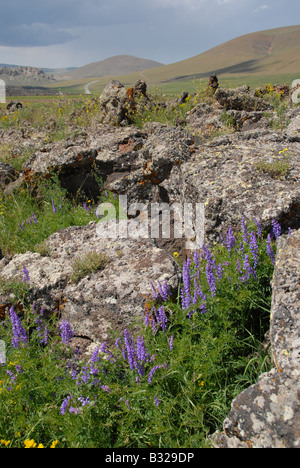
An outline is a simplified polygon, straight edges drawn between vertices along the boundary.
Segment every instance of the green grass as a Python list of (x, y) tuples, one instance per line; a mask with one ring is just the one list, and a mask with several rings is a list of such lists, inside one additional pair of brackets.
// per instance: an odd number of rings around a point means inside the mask
[[(87, 199), (85, 203), (79, 203), (69, 197), (66, 190), (61, 187), (58, 176), (53, 174), (52, 179), (39, 182), (36, 195), (31, 186), (25, 184), (21, 187), (10, 194), (5, 196), (0, 194), (0, 248), (3, 254), (10, 255), (18, 253), (23, 253), (29, 250), (34, 251), (43, 251), (43, 243), (51, 234), (67, 227), (76, 225), (78, 226), (85, 225), (92, 220), (97, 221), (98, 219), (96, 212), (97, 201), (93, 202)], [(105, 201), (116, 204), (116, 201), (112, 195), (107, 193), (107, 197), (104, 193), (99, 198), (99, 202)], [(101, 194), (101, 186), (99, 186), (99, 191)]]
[(70, 278), (72, 282), (77, 282), (84, 277), (96, 271), (104, 269), (107, 264), (108, 264), (109, 260), (104, 254), (96, 252), (88, 252), (88, 253), (79, 258), (74, 261), (73, 268), (73, 272)]
[[(268, 329), (271, 298), (270, 281), (274, 267), (267, 253), (265, 236), (257, 235), (258, 248), (255, 278), (250, 273), (245, 282), (246, 269), (240, 249), (241, 244), (253, 268), (254, 258), (249, 241), (245, 242), (240, 234), (230, 253), (224, 245), (217, 245), (214, 250), (200, 254), (183, 267), (183, 291), (179, 288), (177, 297), (163, 297), (159, 291), (145, 305), (146, 320), (138, 336), (130, 330), (119, 336), (112, 332), (113, 345), (109, 346), (105, 343), (87, 360), (72, 349), (72, 335), (68, 322), (60, 322), (58, 313), (47, 319), (35, 308), (26, 309), (19, 317), (19, 327), (12, 329), (14, 321), (8, 311), (0, 329), (0, 337), (6, 344), (6, 364), (0, 368), (0, 438), (3, 448), (23, 447), (32, 444), (49, 447), (55, 442), (59, 448), (190, 448), (211, 447), (209, 435), (220, 429), (234, 397), (247, 387), (255, 382), (261, 373), (270, 370), (272, 363), (268, 349), (261, 344)], [(206, 273), (209, 257), (213, 262), (219, 272), (214, 295)], [(183, 302), (183, 297), (194, 296), (196, 282), (204, 295), (188, 307)], [(20, 325), (28, 338), (20, 339)], [(249, 225), (248, 234), (257, 230)], [(186, 282), (186, 272), (191, 282)]]

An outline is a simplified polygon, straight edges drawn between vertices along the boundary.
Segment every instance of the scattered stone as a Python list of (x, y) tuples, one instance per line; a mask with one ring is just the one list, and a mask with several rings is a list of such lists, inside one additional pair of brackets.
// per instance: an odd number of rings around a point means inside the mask
[(112, 125), (117, 126), (125, 126), (129, 124), (130, 120), (128, 112), (128, 108), (129, 104), (128, 97), (125, 87), (117, 80), (112, 80), (104, 89), (101, 95), (100, 100), (100, 108), (102, 111), (104, 116), (103, 123)]
[(248, 112), (259, 111), (271, 110), (272, 106), (263, 99), (252, 95), (249, 86), (245, 86), (247, 85), (234, 89), (230, 89), (218, 88), (214, 95), (217, 102), (227, 110), (231, 110), (232, 109), (240, 111), (244, 111)]
[(22, 103), (18, 101), (18, 102), (11, 101), (7, 104), (6, 109), (8, 110), (12, 112), (13, 112), (22, 108), (23, 108), (23, 107)]
[(217, 76), (214, 74), (210, 76), (209, 79), (208, 85), (209, 89), (213, 90), (214, 93), (219, 87), (219, 84)]
[(17, 175), (17, 171), (14, 168), (14, 167), (9, 164), (0, 162), (0, 188), (4, 189), (9, 183), (16, 179)]

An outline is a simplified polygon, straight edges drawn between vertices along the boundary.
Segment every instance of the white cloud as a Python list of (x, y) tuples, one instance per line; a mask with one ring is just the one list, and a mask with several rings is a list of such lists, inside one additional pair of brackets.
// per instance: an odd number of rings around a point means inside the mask
[(263, 4), (265, 5), (262, 5), (258, 7), (254, 10), (254, 13), (258, 13), (262, 11), (266, 10), (270, 8), (269, 5)]

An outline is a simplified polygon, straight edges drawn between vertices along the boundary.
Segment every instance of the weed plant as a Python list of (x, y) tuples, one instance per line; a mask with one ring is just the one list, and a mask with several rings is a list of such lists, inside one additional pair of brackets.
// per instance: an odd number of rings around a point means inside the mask
[(182, 264), (182, 282), (176, 295), (170, 290), (167, 283), (152, 284), (152, 293), (145, 305), (145, 317), (137, 334), (128, 328), (119, 336), (112, 333), (110, 346), (105, 341), (95, 349), (88, 359), (73, 346), (74, 335), (70, 324), (55, 314), (46, 320), (42, 310), (35, 310), (34, 305), (21, 316), (13, 307), (7, 311), (0, 327), (0, 338), (6, 345), (6, 362), (0, 366), (0, 442), (3, 448), (23, 447), (100, 448), (194, 448), (211, 446), (210, 435), (220, 428), (234, 397), (247, 387), (256, 382), (259, 375), (273, 367), (268, 347), (261, 345), (269, 326), (271, 297), (271, 282), (277, 241), (281, 230), (280, 225), (274, 220), (272, 233), (263, 233), (258, 222), (247, 225), (242, 219), (241, 232), (235, 235), (230, 228), (223, 243), (210, 250), (205, 246)]
[(96, 208), (98, 203), (103, 203), (114, 204), (118, 214), (118, 204), (113, 194), (108, 192), (101, 192), (101, 180), (99, 180), (99, 191), (101, 194), (97, 201), (86, 199), (85, 202), (79, 203), (78, 200), (83, 199), (83, 194), (78, 194), (78, 198), (74, 200), (69, 197), (66, 189), (62, 188), (57, 174), (53, 174), (51, 178), (38, 181), (34, 191), (30, 185), (23, 184), (23, 186), (13, 192), (9, 195), (0, 194), (0, 248), (3, 254), (11, 255), (28, 251), (36, 251), (42, 253), (45, 249), (44, 241), (53, 233), (70, 226), (80, 226), (85, 225), (89, 222), (99, 220), (105, 213), (98, 213)]

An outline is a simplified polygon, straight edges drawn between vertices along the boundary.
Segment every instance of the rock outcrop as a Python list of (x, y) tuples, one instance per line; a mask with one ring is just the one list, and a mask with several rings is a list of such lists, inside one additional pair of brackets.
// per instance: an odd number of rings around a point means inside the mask
[[(151, 294), (151, 282), (155, 285), (166, 280), (172, 290), (177, 290), (180, 278), (177, 264), (166, 252), (156, 247), (152, 240), (120, 239), (102, 238), (97, 229), (97, 223), (93, 222), (83, 227), (71, 227), (53, 234), (47, 241), (47, 256), (30, 252), (14, 256), (11, 261), (2, 263), (1, 277), (8, 280), (17, 279), (22, 281), (24, 265), (29, 273), (30, 283), (30, 301), (35, 303), (38, 308), (42, 308), (49, 314), (56, 310), (60, 311), (61, 315), (70, 322), (78, 339), (85, 340), (87, 344), (109, 341), (111, 330), (121, 331), (136, 321), (143, 321), (144, 305)], [(72, 282), (71, 278), (75, 261), (88, 253), (102, 253), (107, 259), (106, 268), (85, 276), (77, 283)], [(10, 297), (2, 298), (2, 302), (6, 300), (8, 306)]]
[(129, 106), (128, 95), (124, 86), (117, 80), (113, 80), (105, 87), (101, 95), (100, 100), (100, 108), (104, 114), (104, 118), (103, 123), (110, 124), (116, 126), (124, 126), (130, 124), (129, 113)]

